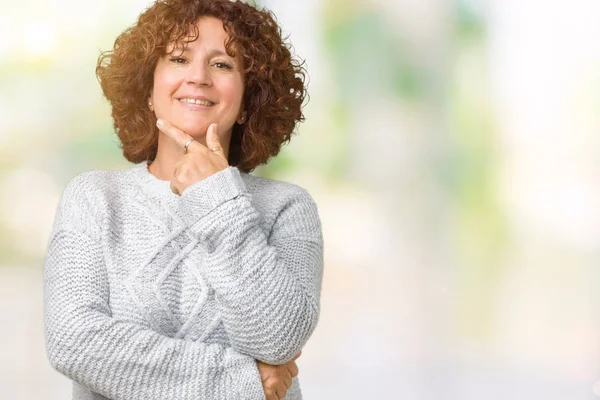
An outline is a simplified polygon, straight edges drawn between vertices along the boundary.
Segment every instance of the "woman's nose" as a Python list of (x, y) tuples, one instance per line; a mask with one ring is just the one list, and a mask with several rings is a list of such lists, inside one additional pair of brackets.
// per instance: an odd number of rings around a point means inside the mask
[(209, 67), (204, 63), (198, 62), (196, 63), (192, 63), (188, 71), (187, 77), (187, 82), (192, 84), (210, 86), (212, 83), (210, 75)]

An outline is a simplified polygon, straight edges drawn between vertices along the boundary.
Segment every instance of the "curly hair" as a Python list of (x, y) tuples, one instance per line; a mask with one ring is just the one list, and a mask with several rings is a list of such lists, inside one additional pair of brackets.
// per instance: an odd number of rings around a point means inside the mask
[[(229, 164), (245, 172), (249, 172), (279, 153), (282, 145), (289, 141), (297, 123), (304, 120), (302, 108), (306, 93), (304, 66), (290, 52), (291, 47), (284, 38), (272, 12), (266, 9), (260, 10), (241, 1), (219, 0), (158, 0), (140, 15), (136, 24), (127, 29), (116, 38), (113, 50), (100, 53), (96, 68), (96, 74), (105, 96), (111, 104), (113, 125), (120, 140), (124, 157), (131, 162), (153, 161), (156, 156), (158, 145), (158, 130), (155, 124), (155, 116), (148, 108), (147, 101), (152, 89), (154, 72), (159, 59), (166, 54), (171, 43), (185, 46), (198, 38), (198, 30), (195, 23), (201, 16), (211, 16), (220, 19), (229, 38), (224, 45), (229, 56), (241, 55), (245, 77), (243, 102), (248, 118), (246, 123), (242, 125), (235, 123), (232, 132), (229, 154)], [(193, 37), (189, 36), (190, 26), (193, 30)]]

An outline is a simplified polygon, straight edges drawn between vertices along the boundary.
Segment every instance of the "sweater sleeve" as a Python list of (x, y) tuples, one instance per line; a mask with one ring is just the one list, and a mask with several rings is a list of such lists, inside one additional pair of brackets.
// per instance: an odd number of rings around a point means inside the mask
[[(318, 322), (320, 307), (320, 294), (323, 270), (323, 245), (320, 221), (315, 203), (304, 189), (291, 185), (281, 194), (284, 198), (270, 234), (266, 235), (260, 226), (260, 213), (252, 206), (251, 197), (236, 167), (229, 167), (185, 189), (180, 200), (179, 213), (199, 239), (199, 245), (204, 246), (208, 255), (202, 262), (202, 270), (206, 279), (216, 292), (215, 299), (223, 317), (223, 322), (233, 347), (239, 351), (266, 363), (275, 365), (287, 363), (301, 350), (313, 332)], [(268, 199), (274, 203), (282, 199)]]
[(109, 290), (101, 243), (96, 236), (97, 228), (94, 217), (89, 209), (91, 203), (80, 193), (89, 189), (89, 183), (77, 178), (68, 185), (59, 205), (53, 231), (50, 237), (45, 261), (44, 280), (44, 307), (47, 355), (53, 367), (63, 374), (94, 391), (114, 400), (137, 399), (144, 400), (173, 398), (182, 399), (213, 399), (236, 398), (264, 400), (264, 393), (255, 360), (229, 347), (170, 338), (138, 325), (112, 318), (109, 304)]

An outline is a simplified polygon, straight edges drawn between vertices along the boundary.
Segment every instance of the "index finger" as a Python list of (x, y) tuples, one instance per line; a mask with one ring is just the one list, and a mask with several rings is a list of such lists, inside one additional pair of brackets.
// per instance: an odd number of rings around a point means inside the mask
[[(190, 140), (196, 142), (193, 137), (187, 134), (173, 125), (169, 121), (159, 118), (157, 121), (157, 127), (164, 133), (172, 139), (183, 149), (186, 143)], [(188, 146), (188, 151), (189, 151), (193, 143)]]

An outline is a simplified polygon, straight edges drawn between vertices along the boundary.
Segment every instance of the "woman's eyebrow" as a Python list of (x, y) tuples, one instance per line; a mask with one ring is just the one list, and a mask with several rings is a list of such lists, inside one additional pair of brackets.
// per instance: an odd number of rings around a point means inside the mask
[(214, 49), (210, 51), (209, 52), (209, 56), (222, 56), (230, 58), (234, 58), (225, 52), (219, 49)]
[[(188, 52), (193, 51), (195, 46), (191, 43), (184, 44), (186, 45), (180, 44), (175, 46), (171, 49), (171, 53), (179, 52), (179, 54), (183, 54)], [(208, 57), (221, 56), (226, 57), (232, 59), (236, 58), (231, 56), (221, 49), (213, 48), (208, 51)]]
[(189, 50), (188, 46), (177, 45), (170, 48), (167, 54), (172, 54), (177, 53), (181, 55), (189, 51)]

